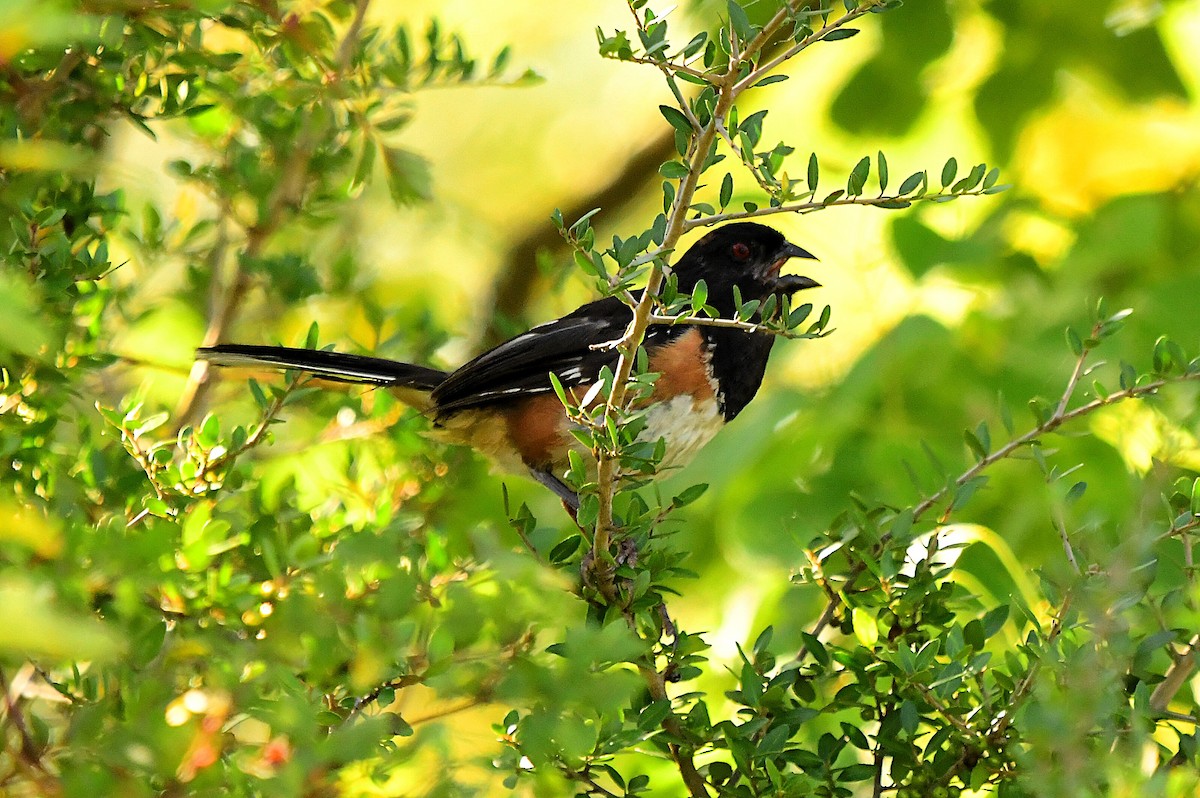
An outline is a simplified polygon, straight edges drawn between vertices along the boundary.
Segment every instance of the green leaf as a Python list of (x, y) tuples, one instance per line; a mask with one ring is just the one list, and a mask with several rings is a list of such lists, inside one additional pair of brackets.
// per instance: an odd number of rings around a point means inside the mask
[(684, 48), (683, 53), (686, 58), (690, 58), (700, 52), (704, 47), (708, 39), (708, 32), (702, 31), (695, 35)]
[(823, 667), (828, 667), (831, 663), (831, 658), (826, 648), (820, 640), (810, 633), (801, 631), (800, 634), (804, 647), (817, 663)]
[(819, 165), (817, 155), (813, 152), (810, 156), (807, 167), (807, 181), (809, 191), (814, 192), (817, 190), (819, 175)]
[(643, 731), (649, 731), (658, 728), (671, 712), (671, 702), (667, 700), (658, 700), (646, 705), (638, 715), (637, 728)]
[(1011, 414), (1011, 410), (1006, 401), (1002, 391), (998, 393), (997, 403), (1002, 424), (1005, 428), (1006, 432), (1011, 436), (1015, 434), (1015, 424)]
[(877, 175), (881, 194), (886, 191), (889, 181), (888, 163), (884, 154), (881, 150), (877, 152)]
[(729, 15), (730, 25), (734, 33), (740, 40), (744, 41), (750, 38), (751, 32), (750, 23), (747, 14), (740, 4), (734, 0), (727, 0), (727, 8)]
[(743, 135), (748, 145), (744, 148), (749, 150), (758, 144), (761, 139), (762, 131), (762, 126), (768, 111), (764, 109), (750, 115), (740, 122), (737, 129), (739, 133)]
[(377, 150), (377, 145), (370, 137), (366, 137), (363, 142), (359, 159), (349, 185), (350, 192), (355, 193), (362, 189), (370, 179), (373, 172)]
[(708, 489), (708, 484), (702, 483), (687, 487), (672, 499), (672, 507), (679, 508), (689, 505), (701, 497)]
[(767, 626), (756, 639), (752, 646), (752, 650), (755, 652), (756, 656), (760, 656), (769, 650), (770, 643), (773, 636), (773, 626)]
[(967, 176), (954, 185), (954, 192), (968, 191), (974, 189), (982, 180), (985, 174), (986, 168), (986, 164), (981, 163), (974, 166)]
[(671, 179), (681, 179), (687, 176), (689, 172), (688, 166), (678, 161), (668, 161), (659, 166), (659, 171), (662, 176)]
[(1067, 341), (1072, 351), (1077, 357), (1082, 355), (1084, 351), (1084, 345), (1082, 340), (1073, 327), (1067, 327), (1065, 332)]
[(733, 191), (733, 181), (732, 174), (726, 173), (723, 178), (720, 191), (719, 202), (721, 209), (726, 208), (731, 200)]
[(582, 535), (574, 534), (561, 541), (553, 547), (547, 556), (548, 561), (552, 563), (560, 563), (567, 560), (578, 551), (583, 541)]
[(248, 382), (250, 391), (259, 409), (265, 411), (269, 405), (269, 401), (259, 383), (255, 379), (251, 378)]
[(789, 76), (785, 74), (776, 74), (774, 75), (770, 75), (760, 80), (753, 84), (752, 88), (756, 88), (766, 86), (771, 84), (788, 80)]
[(977, 426), (975, 432), (975, 436), (986, 452), (990, 453), (991, 449), (991, 439), (989, 427), (985, 421), (980, 421)]
[[(208, 414), (202, 422), (200, 428), (196, 434), (196, 440), (204, 449), (210, 449), (218, 444), (220, 440), (220, 425), (219, 418), (213, 414)], [(167, 416), (164, 412), (163, 416)]]
[(740, 682), (742, 700), (746, 706), (755, 707), (762, 694), (762, 679), (748, 660), (742, 666)]
[(926, 179), (926, 174), (923, 170), (912, 174), (904, 180), (899, 189), (898, 194), (902, 196), (910, 193), (918, 188)]
[(1001, 630), (1006, 622), (1009, 615), (1009, 605), (1006, 604), (995, 608), (986, 613), (981, 621), (985, 638), (989, 638), (993, 636)]
[(879, 631), (873, 615), (865, 607), (855, 607), (852, 611), (852, 625), (856, 637), (862, 645), (868, 648), (873, 648), (879, 640)]
[(869, 175), (871, 159), (868, 157), (863, 157), (855, 166), (850, 174), (847, 185), (847, 194), (851, 196), (860, 196), (864, 189), (866, 181)]
[(408, 205), (418, 201), (428, 200), (432, 195), (432, 180), (428, 165), (424, 159), (408, 151), (382, 144), (381, 149), (390, 193), (393, 201), (399, 205)]
[(918, 726), (920, 721), (920, 715), (916, 705), (911, 699), (906, 699), (901, 703), (900, 714), (901, 727), (910, 735), (916, 732)]
[(952, 509), (958, 509), (965, 505), (975, 493), (989, 481), (988, 477), (984, 476), (976, 476), (957, 487), (954, 493), (951, 505)]
[(950, 157), (945, 164), (941, 173), (941, 181), (943, 189), (951, 184), (957, 174), (957, 162), (954, 157)]
[(787, 320), (786, 325), (789, 330), (797, 327), (803, 323), (812, 313), (813, 307), (812, 303), (804, 303), (790, 311)]
[(987, 457), (988, 453), (987, 449), (974, 433), (969, 430), (964, 430), (964, 438), (968, 447), (977, 458), (981, 460)]
[(873, 778), (875, 773), (875, 766), (867, 763), (861, 763), (846, 766), (839, 771), (839, 781), (848, 782), (862, 781)]
[(694, 132), (694, 128), (684, 113), (672, 106), (664, 105), (659, 105), (660, 112), (672, 127), (684, 134), (689, 136)]
[(849, 28), (838, 28), (825, 35), (823, 38), (824, 41), (836, 41), (851, 38), (859, 33), (859, 29)]
[(892, 521), (889, 532), (893, 538), (899, 541), (906, 541), (911, 531), (914, 520), (914, 514), (912, 508), (905, 508), (896, 515)]
[(560, 378), (554, 372), (549, 372), (548, 376), (550, 380), (552, 388), (556, 396), (564, 407), (573, 407), (574, 405), (561, 382)]

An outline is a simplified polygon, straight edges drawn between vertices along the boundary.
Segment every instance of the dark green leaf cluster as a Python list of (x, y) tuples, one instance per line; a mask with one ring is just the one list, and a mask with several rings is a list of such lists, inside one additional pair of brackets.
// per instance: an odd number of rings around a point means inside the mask
[[(389, 36), (365, 20), (366, 3), (330, 0), (300, 13), (265, 4), (230, 2), (64, 14), (45, 39), (0, 65), (0, 462), (6, 475), (0, 501), (0, 597), (17, 622), (0, 639), (0, 680), (6, 695), (0, 794), (299, 794), (356, 766), (379, 774), (414, 727), (390, 708), (404, 689), (436, 684), (440, 695), (474, 705), (526, 683), (559, 683), (544, 657), (531, 657), (539, 628), (570, 609), (537, 597), (540, 572), (521, 560), (482, 565), (456, 518), (433, 522), (437, 492), (416, 498), (413, 484), (436, 482), (446, 463), (424, 458), (418, 420), (381, 421), (401, 411), (386, 394), (359, 403), (357, 415), (392, 432), (381, 461), (415, 463), (400, 474), (354, 458), (345, 442), (301, 465), (276, 457), (277, 479), (262, 480), (261, 445), (270, 441), (280, 413), (319, 398), (290, 377), (282, 387), (250, 381), (251, 423), (214, 413), (166, 412), (130, 372), (145, 365), (119, 358), (113, 339), (168, 307), (181, 314), (208, 303), (218, 336), (257, 281), (267, 280), (280, 303), (347, 286), (346, 275), (313, 266), (311, 232), (343, 213), (372, 175), (376, 151), (398, 202), (429, 195), (427, 167), (395, 139), (410, 118), (406, 95), (418, 88), (472, 82), (505, 83), (505, 52), (485, 71), (434, 24), (417, 47), (402, 29)], [(124, 192), (96, 189), (103, 144), (132, 122), (139, 136), (183, 136), (190, 154), (170, 169), (214, 200), (203, 212), (176, 219), (153, 201), (132, 209)], [(562, 707), (624, 699), (629, 679), (582, 673), (565, 678)], [(335, 503), (311, 476), (339, 460), (355, 474)], [(114, 262), (117, 245), (135, 260)]]

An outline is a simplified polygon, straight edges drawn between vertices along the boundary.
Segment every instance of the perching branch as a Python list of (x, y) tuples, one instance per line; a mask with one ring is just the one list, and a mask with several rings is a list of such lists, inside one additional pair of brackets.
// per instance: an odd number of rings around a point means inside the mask
[[(682, 161), (687, 171), (679, 178), (666, 217), (665, 227), (659, 247), (647, 254), (651, 264), (644, 291), (633, 309), (633, 317), (624, 335), (614, 344), (619, 356), (600, 420), (602, 427), (619, 426), (628, 407), (635, 357), (650, 324), (664, 320), (655, 310), (666, 273), (663, 255), (674, 250), (681, 236), (691, 228), (724, 220), (789, 211), (802, 212), (834, 204), (878, 204), (888, 199), (864, 200), (856, 197), (839, 203), (833, 196), (827, 202), (786, 205), (776, 209), (714, 216), (689, 222), (688, 218), (702, 173), (710, 164), (719, 132), (741, 93), (755, 82), (744, 78), (755, 73), (753, 59), (788, 20), (800, 12), (801, 0), (792, 0), (742, 49), (731, 27), (729, 34), (730, 56), (727, 68), (707, 78), (716, 93), (706, 124), (701, 125), (696, 113), (683, 101), (671, 73), (659, 63), (691, 129), (687, 151)], [(609, 548), (616, 530), (612, 508), (619, 480), (618, 453), (607, 445), (597, 447), (597, 481), (598, 509), (588, 566), (589, 580), (610, 605), (615, 594), (615, 566)], [(765, 74), (846, 23), (880, 4), (872, 1), (828, 22), (819, 33), (812, 35), (760, 68), (757, 75)], [(673, 741), (669, 748), (689, 793), (695, 798), (709, 795), (707, 784), (696, 768), (691, 748)], [(652, 698), (668, 701), (663, 674), (652, 667), (640, 668)], [(661, 724), (672, 736), (679, 737), (678, 720), (670, 713)], [(889, 198), (896, 206), (904, 200)]]

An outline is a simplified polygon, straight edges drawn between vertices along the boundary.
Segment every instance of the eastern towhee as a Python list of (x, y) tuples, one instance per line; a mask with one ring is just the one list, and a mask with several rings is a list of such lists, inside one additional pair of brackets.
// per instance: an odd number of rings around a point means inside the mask
[[(196, 355), (215, 364), (304, 371), (322, 379), (387, 387), (429, 417), (444, 440), (474, 447), (508, 470), (525, 470), (575, 509), (579, 497), (561, 480), (568, 468), (568, 449), (579, 444), (569, 431), (571, 423), (548, 377), (553, 372), (564, 388), (580, 395), (596, 382), (603, 367), (615, 368), (617, 352), (604, 344), (622, 338), (632, 318), (630, 307), (614, 296), (586, 304), (564, 317), (535, 327), (487, 351), (453, 372), (367, 356), (276, 346), (225, 344), (199, 349)], [(644, 339), (649, 371), (660, 374), (645, 405), (646, 423), (641, 439), (666, 441), (666, 455), (659, 469), (684, 464), (751, 401), (760, 386), (775, 336), (764, 332), (681, 323), (650, 326)], [(738, 287), (743, 303), (818, 286), (811, 278), (779, 273), (787, 259), (815, 257), (767, 226), (744, 222), (718, 228), (697, 241), (672, 267), (681, 293), (691, 293), (701, 279), (707, 284), (707, 303), (729, 319), (736, 314), (734, 286)]]

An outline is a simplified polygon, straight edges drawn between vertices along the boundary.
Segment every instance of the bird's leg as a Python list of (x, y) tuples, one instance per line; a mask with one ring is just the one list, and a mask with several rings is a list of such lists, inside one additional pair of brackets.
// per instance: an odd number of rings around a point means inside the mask
[[(549, 470), (530, 469), (531, 476), (538, 482), (549, 489), (559, 497), (572, 520), (579, 526), (577, 515), (580, 503), (579, 495)], [(618, 566), (623, 565), (636, 566), (638, 558), (637, 542), (627, 537), (619, 537), (618, 542), (618, 551), (614, 559)], [(590, 577), (595, 565), (592, 551), (588, 551), (584, 556), (581, 565), (584, 583), (590, 585), (593, 581)], [(621, 523), (619, 518), (613, 518), (618, 527)], [(586, 530), (580, 527), (581, 533), (587, 534)]]
[(533, 479), (549, 489), (558, 496), (573, 519), (576, 517), (580, 502), (578, 494), (552, 473), (548, 470), (530, 469), (530, 473)]

